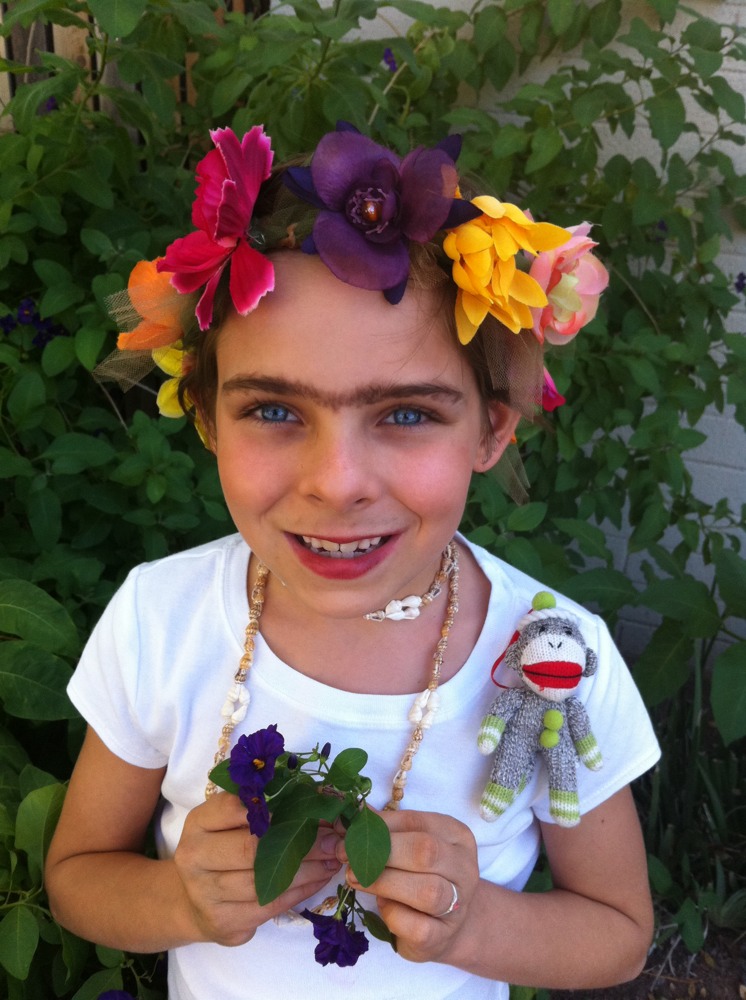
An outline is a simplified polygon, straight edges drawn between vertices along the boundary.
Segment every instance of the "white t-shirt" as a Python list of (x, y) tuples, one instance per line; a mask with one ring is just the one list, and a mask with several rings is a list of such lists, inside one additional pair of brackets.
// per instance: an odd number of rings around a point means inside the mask
[[(241, 655), (248, 610), (246, 584), (249, 549), (238, 534), (135, 568), (110, 603), (90, 639), (68, 689), (73, 703), (113, 753), (136, 767), (166, 768), (156, 834), (161, 857), (173, 855), (187, 812), (201, 802), (222, 724), (221, 710)], [(546, 780), (541, 766), (511, 808), (495, 823), (482, 820), (477, 809), (492, 763), (477, 750), (476, 737), (482, 718), (498, 691), (491, 679), (492, 668), (541, 585), (477, 547), (469, 546), (492, 586), (487, 617), (476, 646), (460, 671), (440, 687), (440, 707), (415, 759), (406, 785), (405, 808), (447, 813), (467, 824), (476, 836), (482, 877), (516, 890), (522, 889), (537, 859), (540, 839), (538, 820), (550, 822)], [(506, 1000), (508, 987), (445, 965), (408, 963), (384, 943), (370, 939), (370, 948), (351, 969), (316, 965), (311, 924), (302, 921), (264, 924), (248, 944), (235, 948), (202, 943), (175, 949), (169, 956), (169, 997), (174, 1000), (251, 1000), (271, 994), (287, 1000), (332, 999), (354, 995), (356, 999)], [(247, 717), (235, 730), (233, 738), (276, 723), (288, 750), (304, 751), (329, 740), (333, 753), (358, 745), (370, 755), (364, 772), (374, 781), (370, 805), (383, 807), (413, 726), (407, 719), (413, 695), (363, 695), (334, 689), (295, 671), (277, 658), (258, 635), (248, 686), (251, 696)], [(557, 603), (578, 615), (586, 642), (599, 656), (597, 673), (581, 681), (577, 694), (585, 704), (603, 757), (603, 769), (593, 773), (578, 764), (580, 807), (584, 813), (602, 802), (654, 764), (660, 755), (652, 728), (635, 686), (601, 619), (562, 597)], [(337, 876), (327, 889), (305, 905), (312, 906), (335, 891)]]

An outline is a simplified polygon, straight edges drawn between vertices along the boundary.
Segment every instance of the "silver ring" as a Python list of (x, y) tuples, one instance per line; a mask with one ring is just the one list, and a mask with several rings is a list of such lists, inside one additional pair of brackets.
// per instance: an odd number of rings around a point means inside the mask
[(458, 910), (459, 908), (459, 901), (457, 889), (454, 883), (449, 881), (452, 891), (452, 899), (449, 907), (442, 913), (437, 915), (440, 918), (444, 917)]

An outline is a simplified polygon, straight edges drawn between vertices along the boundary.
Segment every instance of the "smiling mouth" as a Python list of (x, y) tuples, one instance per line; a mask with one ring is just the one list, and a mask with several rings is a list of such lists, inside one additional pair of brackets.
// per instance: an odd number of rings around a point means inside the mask
[(389, 536), (374, 536), (343, 543), (339, 543), (310, 536), (296, 536), (305, 548), (314, 553), (325, 557), (341, 559), (353, 559), (369, 553), (378, 548), (387, 541)]

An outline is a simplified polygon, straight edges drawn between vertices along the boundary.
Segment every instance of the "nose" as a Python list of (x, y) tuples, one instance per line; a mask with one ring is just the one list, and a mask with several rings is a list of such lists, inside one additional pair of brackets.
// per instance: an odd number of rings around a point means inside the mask
[(313, 501), (340, 512), (366, 504), (373, 500), (377, 491), (377, 478), (374, 460), (370, 449), (351, 426), (331, 426), (318, 429), (308, 443), (300, 460), (299, 471), (299, 487), (302, 494)]

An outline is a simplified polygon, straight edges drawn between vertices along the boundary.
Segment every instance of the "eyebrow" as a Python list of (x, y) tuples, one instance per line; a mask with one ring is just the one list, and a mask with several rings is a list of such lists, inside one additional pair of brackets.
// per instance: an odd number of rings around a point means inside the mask
[(301, 381), (258, 375), (237, 375), (225, 381), (222, 386), (222, 392), (226, 394), (257, 391), (284, 396), (291, 396), (306, 399), (332, 410), (347, 406), (365, 406), (388, 400), (402, 400), (417, 397), (437, 398), (453, 405), (461, 403), (466, 396), (463, 392), (449, 385), (440, 382), (388, 383), (376, 383), (365, 385), (348, 392), (323, 392)]

